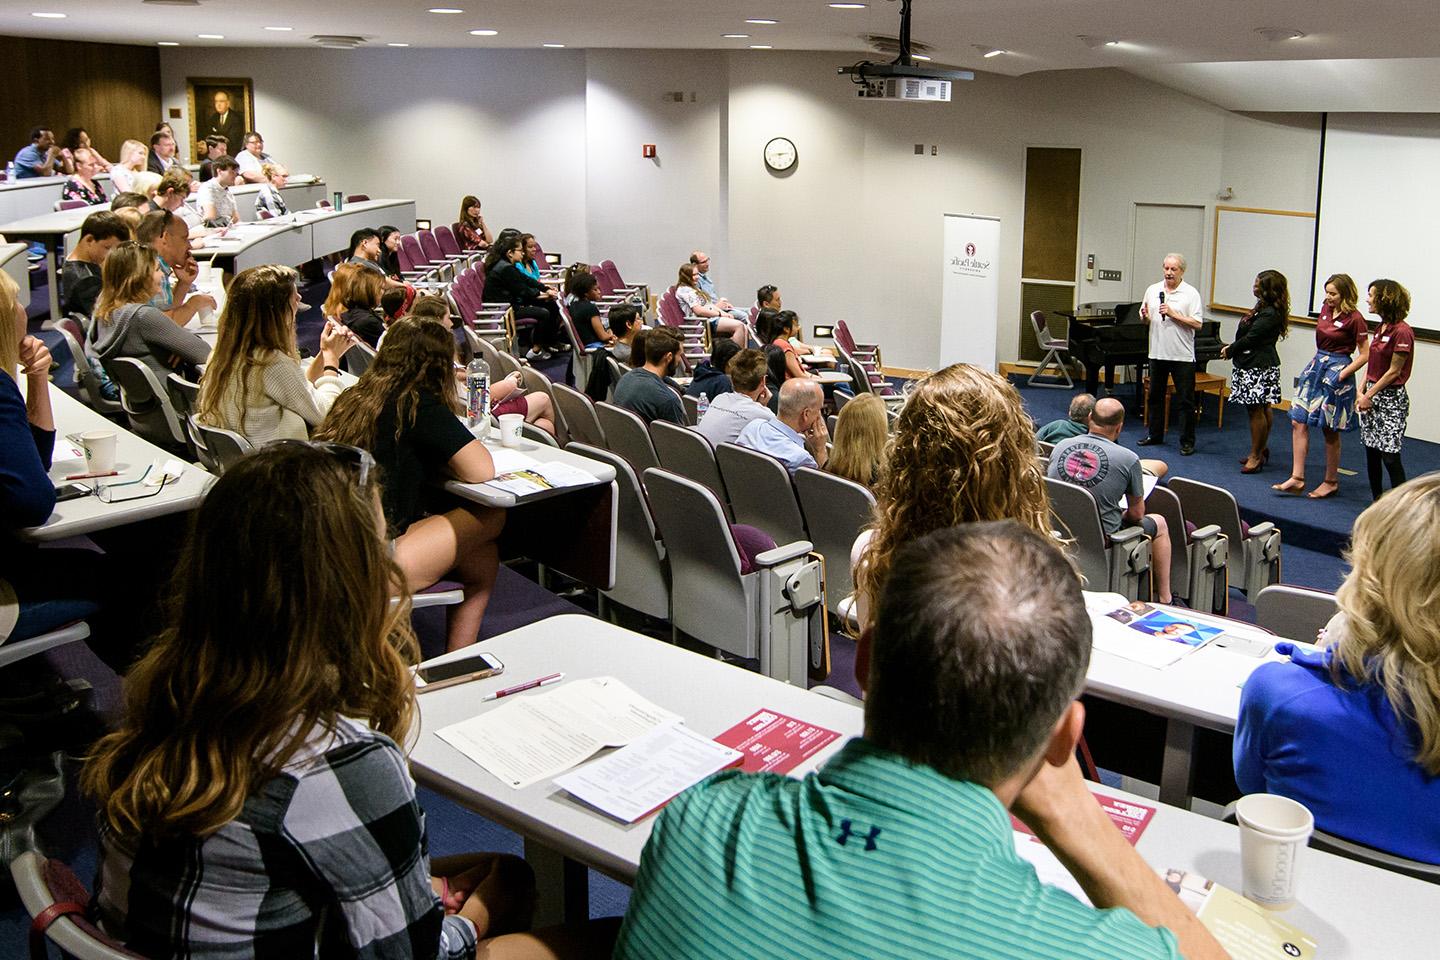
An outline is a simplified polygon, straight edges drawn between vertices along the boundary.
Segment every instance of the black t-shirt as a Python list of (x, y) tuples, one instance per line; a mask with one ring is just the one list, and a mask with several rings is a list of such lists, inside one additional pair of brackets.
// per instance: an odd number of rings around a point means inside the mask
[(99, 265), (80, 260), (66, 260), (63, 266), (60, 280), (62, 295), (62, 310), (65, 314), (78, 313), (88, 317), (92, 314), (94, 306), (101, 288), (101, 269)]
[(570, 305), (569, 310), (570, 315), (577, 329), (578, 334), (583, 344), (603, 342), (601, 338), (596, 335), (594, 319), (599, 315), (599, 309), (595, 303), (587, 300), (579, 300)]
[(375, 440), (371, 452), (379, 469), (383, 492), (382, 501), (391, 536), (399, 536), (413, 523), (425, 515), (424, 496), (426, 484), (444, 477), (444, 469), (453, 456), (475, 438), (438, 395), (421, 393), (413, 424), (396, 436), (397, 406), (391, 402), (381, 413), (377, 421)]
[(341, 317), (341, 322), (365, 341), (370, 347), (376, 347), (385, 327), (378, 310), (367, 308), (353, 307), (346, 310)]

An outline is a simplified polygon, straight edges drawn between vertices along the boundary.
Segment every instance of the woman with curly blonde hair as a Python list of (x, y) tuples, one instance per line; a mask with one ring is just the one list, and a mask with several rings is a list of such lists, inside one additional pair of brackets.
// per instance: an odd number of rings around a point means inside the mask
[(862, 628), (868, 626), (874, 599), (881, 595), (894, 556), (901, 546), (935, 530), (969, 522), (1014, 519), (1048, 538), (1052, 528), (1042, 466), (1037, 458), (1033, 425), (1014, 386), (998, 375), (968, 364), (954, 364), (920, 381), (900, 413), (890, 445), (887, 466), (878, 485), (874, 525), (857, 539), (851, 562), (856, 565), (857, 608)]
[(1353, 569), (1336, 594), (1340, 610), (1322, 634), (1322, 649), (1313, 652), (1282, 641), (1275, 648), (1291, 661), (1262, 664), (1243, 686), (1233, 752), (1236, 782), (1245, 793), (1268, 792), (1293, 798), (1312, 811), (1317, 828), (1384, 851), (1428, 863), (1440, 863), (1440, 566), (1428, 561), (1440, 550), (1440, 473), (1430, 473), (1387, 493), (1357, 518), (1349, 558)]

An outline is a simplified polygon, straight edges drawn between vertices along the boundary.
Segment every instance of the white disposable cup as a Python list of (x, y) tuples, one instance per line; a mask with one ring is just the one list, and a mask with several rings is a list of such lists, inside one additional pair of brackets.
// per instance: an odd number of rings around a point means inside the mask
[(501, 442), (504, 447), (515, 447), (521, 445), (522, 429), (525, 419), (523, 414), (505, 414), (498, 417)]
[(85, 458), (87, 474), (107, 474), (115, 471), (117, 436), (115, 432), (85, 432), (79, 437)]
[(1266, 909), (1283, 910), (1293, 905), (1296, 898), (1298, 861), (1314, 829), (1314, 818), (1310, 811), (1298, 802), (1281, 796), (1260, 793), (1245, 796), (1236, 802), (1235, 810), (1239, 827), (1243, 874), (1243, 895)]
[(198, 270), (196, 280), (197, 285), (208, 285), (212, 279), (213, 263), (208, 260), (197, 260)]

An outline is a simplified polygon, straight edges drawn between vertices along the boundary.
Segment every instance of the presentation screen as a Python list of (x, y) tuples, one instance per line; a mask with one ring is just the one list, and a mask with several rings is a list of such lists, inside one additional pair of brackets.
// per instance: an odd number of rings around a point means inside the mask
[(1440, 227), (1440, 114), (1331, 114), (1327, 118), (1318, 214), (1314, 291), (1310, 310), (1318, 312), (1323, 302), (1325, 278), (1336, 273), (1350, 274), (1359, 289), (1363, 313), (1367, 284), (1382, 277), (1398, 280), (1412, 293), (1413, 306), (1409, 321), (1415, 327), (1440, 332), (1440, 276), (1431, 232)]

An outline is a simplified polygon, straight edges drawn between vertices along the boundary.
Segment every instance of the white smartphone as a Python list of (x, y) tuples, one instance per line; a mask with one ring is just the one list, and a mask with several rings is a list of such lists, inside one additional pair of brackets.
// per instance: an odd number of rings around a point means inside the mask
[(478, 652), (469, 656), (439, 664), (421, 668), (415, 672), (423, 684), (417, 688), (421, 693), (444, 688), (473, 680), (499, 675), (504, 672), (504, 665), (493, 654)]

